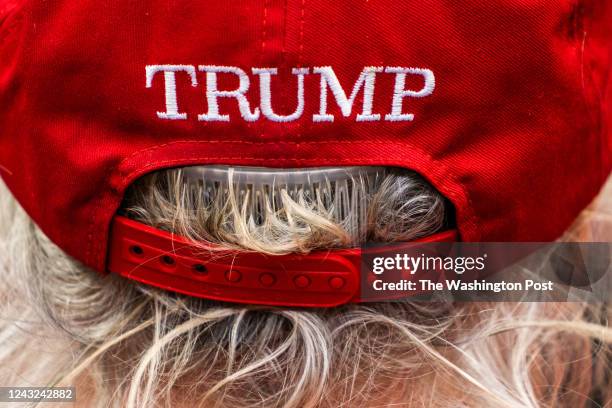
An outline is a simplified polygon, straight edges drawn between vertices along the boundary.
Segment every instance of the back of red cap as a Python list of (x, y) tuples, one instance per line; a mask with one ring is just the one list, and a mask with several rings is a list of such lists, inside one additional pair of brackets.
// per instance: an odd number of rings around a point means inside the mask
[(210, 163), (274, 167), (298, 167), (358, 165), (397, 166), (417, 170), (454, 204), (461, 239), (468, 241), (544, 241), (556, 239), (598, 191), (611, 170), (610, 101), (612, 97), (610, 24), (612, 8), (607, 2), (496, 0), (462, 4), (438, 0), (327, 1), (317, 0), (203, 2), (58, 0), (53, 2), (23, 1), (0, 11), (0, 174), (24, 208), (55, 243), (94, 269), (105, 270), (109, 227), (126, 188), (139, 176), (164, 168)]

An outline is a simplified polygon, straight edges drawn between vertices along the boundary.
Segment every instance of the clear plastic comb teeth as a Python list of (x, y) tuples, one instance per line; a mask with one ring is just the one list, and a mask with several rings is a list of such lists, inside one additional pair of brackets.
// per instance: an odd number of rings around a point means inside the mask
[(377, 191), (388, 170), (382, 167), (332, 167), (289, 169), (281, 169), (254, 167), (224, 166), (200, 166), (183, 168), (183, 176), (192, 186), (192, 194), (199, 195), (205, 205), (209, 205), (215, 200), (235, 199), (240, 209), (256, 224), (264, 224), (267, 215), (275, 212), (286, 204), (287, 198), (327, 214), (332, 215), (332, 219), (350, 229), (356, 228), (361, 229), (366, 218), (368, 195)]

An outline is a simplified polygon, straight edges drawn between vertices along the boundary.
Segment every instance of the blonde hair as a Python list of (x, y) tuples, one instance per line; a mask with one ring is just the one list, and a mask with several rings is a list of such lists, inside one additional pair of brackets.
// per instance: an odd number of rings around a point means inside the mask
[[(77, 398), (87, 406), (148, 407), (152, 406), (253, 407), (363, 407), (383, 406), (488, 407), (520, 407), (587, 406), (595, 400), (603, 407), (612, 401), (609, 385), (612, 333), (607, 324), (611, 312), (608, 306), (575, 303), (507, 303), (485, 304), (388, 303), (347, 306), (328, 310), (304, 310), (222, 304), (164, 292), (111, 275), (104, 277), (71, 259), (45, 237), (3, 187), (0, 198), (0, 385), (77, 385)], [(231, 247), (275, 250), (275, 239), (282, 243), (283, 251), (305, 251), (325, 245), (343, 246), (345, 233), (340, 222), (330, 222), (329, 209), (315, 208), (304, 202), (286, 202), (277, 218), (287, 234), (262, 235), (250, 224), (241, 225), (234, 209), (200, 212), (182, 193), (181, 171), (171, 170), (147, 177), (134, 187), (126, 202), (126, 213), (150, 223), (195, 238), (203, 237)], [(396, 238), (424, 235), (445, 224), (444, 212), (440, 195), (412, 172), (397, 172), (389, 176), (389, 189), (379, 213), (371, 218), (366, 237), (375, 235), (374, 228), (398, 225)], [(594, 238), (581, 218), (571, 234)], [(597, 223), (610, 222), (610, 213), (599, 216)], [(225, 222), (212, 222), (222, 212)], [(288, 216), (300, 220), (289, 226)], [(425, 202), (427, 209), (414, 210)]]
[[(231, 169), (227, 174), (227, 187), (212, 199), (203, 199), (209, 193), (204, 185), (187, 177), (181, 168), (150, 175), (139, 181), (128, 193), (125, 205), (127, 214), (145, 223), (187, 237), (196, 243), (205, 241), (220, 244), (225, 248), (256, 251), (275, 255), (331, 248), (357, 246), (366, 242), (385, 242), (408, 241), (437, 232), (446, 223), (444, 198), (415, 173), (404, 170), (393, 169), (376, 181), (357, 175), (347, 174), (340, 193), (327, 180), (328, 186), (313, 188), (312, 194), (304, 187), (295, 186), (296, 191), (290, 196), (286, 189), (279, 189), (276, 198), (268, 192), (245, 188), (235, 181)], [(260, 199), (261, 203), (254, 208), (250, 204)], [(341, 197), (345, 198), (346, 203), (341, 202)]]

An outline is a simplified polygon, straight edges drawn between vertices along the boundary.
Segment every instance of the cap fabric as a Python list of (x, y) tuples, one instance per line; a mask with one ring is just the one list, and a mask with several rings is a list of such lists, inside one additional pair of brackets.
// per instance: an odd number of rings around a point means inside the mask
[(462, 241), (547, 241), (556, 239), (597, 193), (611, 170), (612, 5), (606, 0), (474, 0), (467, 3), (441, 0), (285, 0), (181, 1), (5, 0), (0, 7), (0, 174), (22, 206), (49, 237), (68, 253), (97, 270), (105, 271), (111, 221), (129, 184), (146, 173), (169, 167), (210, 164), (285, 167), (372, 165), (400, 166), (418, 171), (453, 203)]

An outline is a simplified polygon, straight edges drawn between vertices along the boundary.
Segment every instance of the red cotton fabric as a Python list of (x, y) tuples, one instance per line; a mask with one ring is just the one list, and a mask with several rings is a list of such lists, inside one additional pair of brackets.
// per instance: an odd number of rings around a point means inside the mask
[[(462, 241), (548, 241), (556, 239), (599, 190), (611, 170), (612, 6), (606, 0), (477, 0), (466, 2), (435, 0), (282, 0), (186, 1), (0, 0), (0, 175), (28, 213), (57, 245), (79, 260), (100, 271), (105, 271), (111, 219), (120, 205), (124, 191), (137, 177), (164, 168), (210, 163), (275, 167), (362, 165), (400, 166), (418, 171), (454, 204)], [(211, 110), (209, 73), (199, 67), (239, 67), (251, 82), (245, 96), (251, 113), (260, 108), (258, 120), (246, 120), (235, 97), (217, 96), (219, 115), (229, 115), (229, 122), (197, 119)], [(331, 67), (348, 98), (365, 67), (377, 67), (369, 115), (364, 82), (345, 117), (331, 87), (326, 87), (327, 114), (334, 122), (313, 120), (321, 111), (321, 76), (314, 68)], [(298, 104), (295, 68), (310, 68), (304, 79), (303, 113), (282, 123), (263, 116), (259, 75), (252, 68), (276, 68), (279, 75), (271, 75), (271, 106), (277, 115), (292, 115)], [(238, 76), (231, 72), (217, 72), (218, 91), (238, 90)], [(413, 120), (386, 120), (400, 100), (401, 114), (414, 114)], [(398, 76), (393, 67), (419, 69), (408, 73), (397, 97)], [(168, 92), (169, 65), (184, 67), (175, 73), (176, 93)], [(167, 66), (152, 76), (147, 84), (147, 66)], [(172, 116), (172, 98), (174, 94), (178, 109)]]

